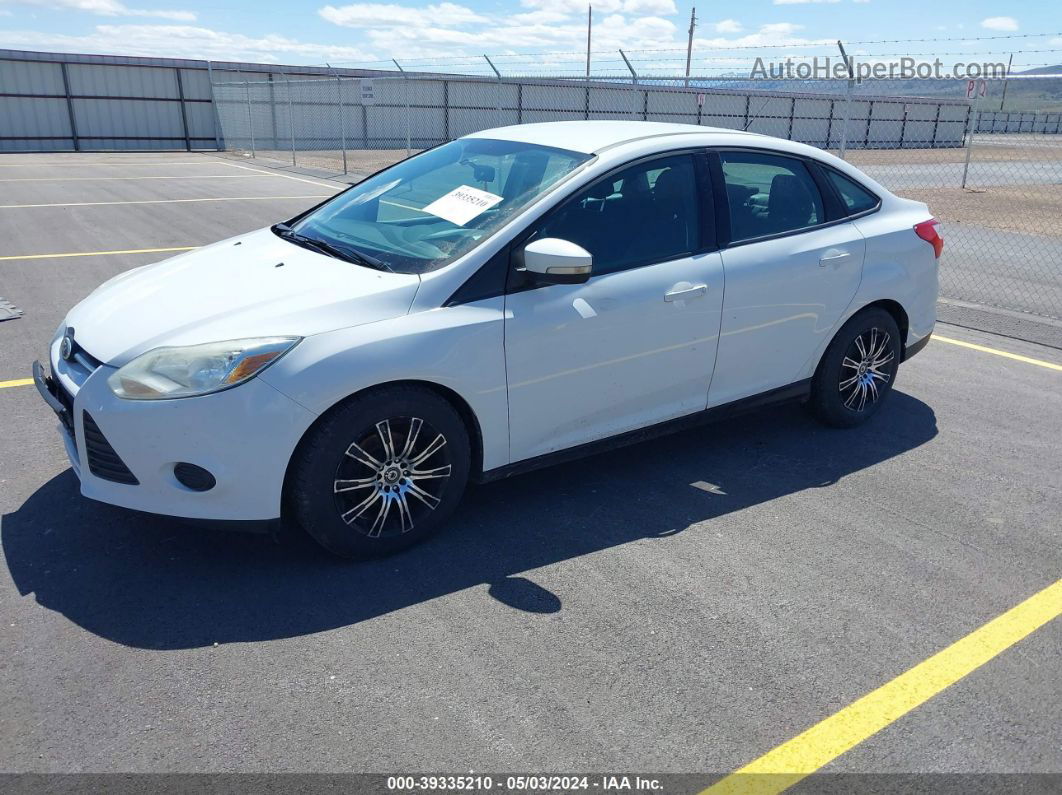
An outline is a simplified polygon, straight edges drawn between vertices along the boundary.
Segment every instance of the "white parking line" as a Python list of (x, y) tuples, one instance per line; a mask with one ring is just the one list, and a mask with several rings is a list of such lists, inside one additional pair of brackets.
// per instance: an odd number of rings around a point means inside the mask
[(54, 167), (126, 167), (135, 166), (139, 167), (150, 166), (191, 165), (207, 165), (212, 162), (208, 160), (186, 161), (161, 161), (139, 162), (129, 160), (127, 161), (116, 161), (92, 163), (65, 161), (13, 163), (0, 163), (0, 168), (21, 168)]
[(302, 199), (324, 199), (329, 198), (331, 194), (327, 195), (319, 194), (315, 195), (277, 196), (221, 197), (174, 199), (166, 199), (123, 201), (82, 202), (60, 203), (0, 205), (0, 209), (33, 208), (130, 205), (151, 204), (185, 203), (227, 201), (285, 200)]
[[(29, 182), (52, 181), (60, 182), (75, 181), (109, 181), (164, 180), (197, 180), (220, 179), (253, 178), (281, 176), (266, 172), (257, 172), (253, 174), (239, 175), (228, 174), (222, 175), (172, 175), (130, 176), (116, 177), (112, 176), (90, 177), (44, 177), (0, 178), (0, 182)], [(310, 183), (326, 187), (334, 187), (321, 183)]]
[[(219, 162), (232, 167), (251, 171), (257, 174), (280, 177), (323, 187), (334, 188), (337, 186), (286, 174), (255, 169), (244, 165), (221, 160)], [(343, 188), (347, 187), (347, 183), (339, 183)]]

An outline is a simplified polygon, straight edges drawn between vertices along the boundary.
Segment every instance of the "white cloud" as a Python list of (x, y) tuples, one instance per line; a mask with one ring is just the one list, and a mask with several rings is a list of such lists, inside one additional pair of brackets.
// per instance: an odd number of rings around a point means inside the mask
[(562, 22), (566, 22), (570, 20), (570, 16), (566, 13), (546, 10), (539, 10), (512, 15), (507, 18), (515, 24), (546, 24)]
[[(568, 24), (506, 24), (505, 20), (499, 20), (496, 24), (474, 31), (437, 27), (410, 28), (401, 26), (368, 30), (368, 36), (374, 48), (380, 51), (403, 54), (408, 58), (451, 56), (476, 47), (472, 52), (492, 51), (511, 51), (514, 46), (523, 49), (551, 49), (560, 48), (575, 51), (585, 48), (586, 27), (584, 22), (578, 21)], [(595, 50), (610, 50), (614, 52), (620, 47), (635, 49), (674, 44), (675, 24), (660, 17), (648, 16), (631, 19), (617, 13), (595, 21), (593, 32), (593, 46)]]
[[(602, 14), (624, 13), (638, 15), (670, 15), (678, 12), (673, 0), (592, 0), (595, 21)], [(521, 5), (529, 8), (577, 17), (585, 20), (587, 11), (587, 0), (521, 0)]]
[(371, 28), (404, 26), (425, 27), (433, 25), (456, 26), (480, 23), (486, 23), (488, 19), (463, 6), (447, 2), (436, 5), (429, 5), (422, 9), (390, 4), (360, 3), (337, 7), (329, 5), (319, 9), (318, 13), (322, 18), (339, 26), (357, 28)]
[(840, 2), (840, 0), (773, 0), (773, 5), (786, 5), (809, 4), (831, 4)]
[(767, 45), (785, 45), (800, 46), (816, 44), (826, 44), (833, 45), (833, 40), (821, 39), (808, 39), (794, 35), (799, 31), (803, 29), (803, 25), (783, 22), (763, 25), (755, 32), (735, 38), (718, 37), (705, 39), (699, 38), (695, 40), (695, 46), (713, 49), (737, 49), (748, 47)]
[(1019, 29), (1018, 23), (1014, 18), (1005, 16), (987, 18), (981, 21), (980, 26), (989, 30), (1009, 32), (1016, 31)]
[[(341, 6), (324, 6), (317, 11), (323, 19), (344, 27), (362, 29), (367, 40), (375, 50), (395, 55), (405, 63), (419, 59), (444, 57), (488, 51), (502, 56), (535, 49), (580, 51), (586, 46), (586, 0), (519, 0), (525, 11), (514, 14), (480, 14), (464, 6), (448, 2), (417, 8), (405, 5), (380, 3), (358, 3)], [(635, 49), (676, 45), (674, 24), (663, 17), (678, 13), (674, 0), (594, 0), (593, 46), (595, 50), (615, 50), (620, 47)], [(548, 59), (536, 55), (536, 61), (518, 65), (521, 70), (532, 71), (545, 65)]]
[[(585, 19), (587, 11), (587, 0), (521, 0), (521, 5), (532, 9), (550, 11), (567, 15), (578, 15)], [(598, 0), (593, 3), (594, 9), (598, 14), (605, 13), (611, 13), (621, 10), (623, 5), (623, 0)]]
[(0, 0), (0, 2), (53, 9), (81, 11), (101, 16), (117, 16), (150, 17), (186, 22), (195, 21), (196, 17), (195, 12), (180, 10), (162, 10), (129, 8), (118, 0)]
[(625, 0), (622, 9), (625, 13), (637, 15), (669, 15), (677, 13), (677, 9), (673, 0)]
[(743, 30), (743, 26), (737, 21), (733, 19), (725, 19), (714, 24), (714, 30), (718, 33), (738, 33)]
[(52, 34), (35, 31), (16, 31), (0, 30), (0, 46), (68, 52), (84, 52), (152, 56), (164, 56), (219, 60), (273, 63), (290, 63), (294, 60), (320, 64), (326, 62), (375, 60), (376, 56), (362, 48), (304, 42), (273, 34), (255, 38), (196, 26), (174, 25), (97, 25), (93, 32), (85, 35)]

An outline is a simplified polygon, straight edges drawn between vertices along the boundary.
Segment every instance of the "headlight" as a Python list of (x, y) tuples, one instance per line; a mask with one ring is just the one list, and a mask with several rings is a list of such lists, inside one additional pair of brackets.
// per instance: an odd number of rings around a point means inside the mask
[(226, 389), (250, 379), (291, 349), (302, 338), (296, 337), (272, 337), (228, 341), (181, 347), (163, 347), (148, 351), (119, 369), (108, 378), (108, 385), (119, 398), (144, 400), (177, 398), (201, 395)]

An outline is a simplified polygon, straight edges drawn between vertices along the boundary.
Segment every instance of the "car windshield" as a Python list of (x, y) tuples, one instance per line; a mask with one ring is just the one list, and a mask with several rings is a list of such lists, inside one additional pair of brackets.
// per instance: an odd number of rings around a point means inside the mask
[(299, 236), (375, 260), (388, 270), (407, 273), (421, 273), (439, 268), (468, 252), (578, 166), (590, 159), (591, 155), (526, 143), (477, 138), (459, 139), (417, 155), (367, 179), (291, 225)]

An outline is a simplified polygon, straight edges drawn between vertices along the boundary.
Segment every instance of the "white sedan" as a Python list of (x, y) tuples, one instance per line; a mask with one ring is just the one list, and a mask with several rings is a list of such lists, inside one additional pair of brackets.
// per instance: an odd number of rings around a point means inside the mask
[(425, 538), (455, 510), (468, 481), (485, 481), (775, 401), (803, 399), (824, 422), (852, 427), (876, 413), (896, 379), (898, 364), (926, 345), (934, 325), (942, 238), (926, 205), (895, 196), (847, 163), (813, 147), (756, 134), (677, 124), (589, 121), (523, 125), (483, 131), (431, 149), (384, 170), (289, 221), (122, 274), (107, 282), (69, 312), (50, 346), (50, 374), (35, 362), (36, 385), (59, 417), (71, 462), (86, 497), (134, 509), (188, 518), (263, 523), (289, 515), (330, 551), (351, 557), (387, 553)]

